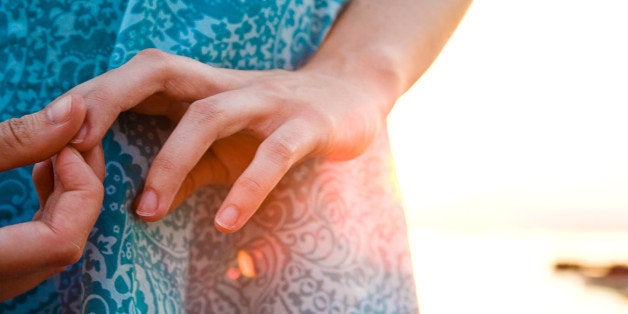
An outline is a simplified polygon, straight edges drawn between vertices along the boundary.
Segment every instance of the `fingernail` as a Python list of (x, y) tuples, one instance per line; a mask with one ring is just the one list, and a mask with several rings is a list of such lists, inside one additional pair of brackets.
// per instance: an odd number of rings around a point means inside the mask
[(142, 194), (136, 213), (140, 216), (145, 217), (149, 217), (154, 216), (158, 206), (158, 200), (157, 196), (155, 192), (151, 190), (145, 190)]
[(221, 210), (216, 218), (216, 223), (220, 225), (222, 227), (228, 229), (235, 229), (238, 218), (238, 214), (239, 215), (238, 211), (235, 207), (230, 205)]
[(67, 96), (52, 103), (46, 107), (46, 114), (48, 118), (51, 123), (56, 124), (61, 123), (66, 121), (70, 118), (69, 114), (72, 107), (72, 103), (71, 96)]
[(87, 125), (84, 123), (81, 127), (74, 139), (71, 142), (74, 144), (78, 144), (84, 141), (85, 138), (87, 134)]

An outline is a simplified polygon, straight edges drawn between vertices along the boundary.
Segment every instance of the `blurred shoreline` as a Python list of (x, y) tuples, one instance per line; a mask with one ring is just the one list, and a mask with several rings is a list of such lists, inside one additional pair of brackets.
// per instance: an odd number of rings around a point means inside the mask
[(556, 272), (555, 267), (556, 263), (567, 261), (589, 265), (611, 265), (617, 263), (628, 264), (628, 233), (599, 231), (557, 230), (546, 229), (456, 230), (410, 226), (409, 233), (420, 307), (423, 314), (476, 312), (481, 313), (601, 313), (610, 314), (628, 313), (628, 300), (612, 288), (588, 284), (580, 274), (573, 272)]

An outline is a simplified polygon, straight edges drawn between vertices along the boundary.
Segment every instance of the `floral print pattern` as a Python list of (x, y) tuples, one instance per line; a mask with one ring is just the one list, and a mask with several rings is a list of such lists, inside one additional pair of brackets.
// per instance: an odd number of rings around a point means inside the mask
[[(99, 219), (89, 238), (82, 260), (22, 296), (0, 304), (1, 313), (64, 313), (85, 312), (108, 313), (241, 313), (318, 312), (361, 313), (411, 313), (417, 311), (404, 219), (395, 184), (386, 134), (382, 134), (368, 152), (352, 161), (338, 162), (316, 159), (301, 164), (289, 172), (252, 220), (242, 231), (228, 235), (217, 232), (212, 223), (215, 212), (226, 193), (225, 188), (209, 187), (202, 189), (160, 222), (148, 223), (138, 220), (132, 213), (131, 204), (141, 187), (151, 162), (174, 126), (167, 120), (125, 112), (115, 123), (103, 141), (106, 158), (105, 199)], [(72, 87), (124, 63), (144, 48), (155, 48), (196, 59), (214, 66), (241, 69), (296, 69), (312, 55), (344, 5), (345, 0), (78, 0), (33, 0), (29, 1), (3, 1), (0, 5), (0, 119), (5, 120), (41, 109), (49, 102)], [(28, 220), (39, 206), (30, 178), (31, 166), (0, 173), (0, 227)], [(243, 250), (250, 253), (257, 275), (251, 279), (238, 271), (237, 254)]]

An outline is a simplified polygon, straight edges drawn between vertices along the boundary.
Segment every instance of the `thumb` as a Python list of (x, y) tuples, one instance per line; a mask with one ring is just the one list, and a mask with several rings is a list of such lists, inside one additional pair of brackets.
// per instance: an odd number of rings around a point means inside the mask
[(86, 107), (82, 97), (75, 95), (70, 95), (54, 101), (41, 111), (18, 118), (11, 119), (0, 123), (0, 171), (23, 166), (47, 159), (65, 147), (80, 129), (86, 114)]
[[(0, 279), (5, 275), (19, 276), (44, 270), (48, 268), (55, 268), (72, 264), (79, 260), (82, 254), (86, 240), (100, 213), (103, 196), (103, 186), (98, 176), (90, 166), (76, 150), (68, 147), (58, 154), (53, 163), (54, 170), (58, 180), (55, 184), (53, 195), (48, 198), (39, 220), (12, 225), (0, 228), (0, 250), (3, 254), (0, 259)], [(92, 157), (92, 161), (103, 162), (100, 156)]]

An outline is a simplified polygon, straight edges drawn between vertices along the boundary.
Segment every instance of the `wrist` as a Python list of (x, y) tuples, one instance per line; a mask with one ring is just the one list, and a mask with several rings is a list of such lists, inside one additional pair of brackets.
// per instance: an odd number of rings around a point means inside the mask
[(355, 86), (376, 99), (375, 103), (380, 104), (380, 109), (384, 115), (388, 114), (398, 97), (405, 92), (409, 85), (406, 81), (397, 58), (391, 50), (381, 46), (370, 46), (359, 50), (359, 52), (346, 50), (329, 53), (320, 50), (305, 66), (298, 70), (302, 72), (312, 72), (329, 76)]

